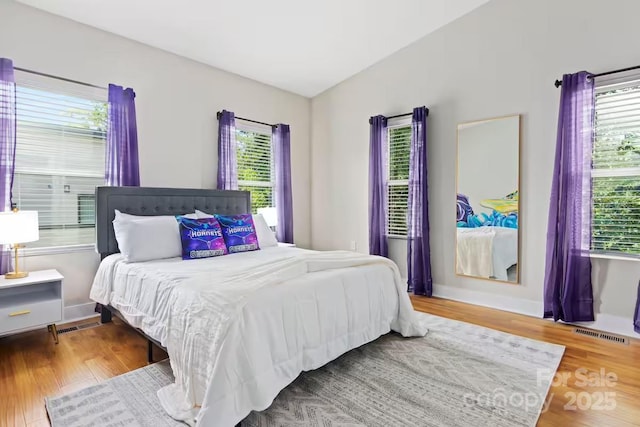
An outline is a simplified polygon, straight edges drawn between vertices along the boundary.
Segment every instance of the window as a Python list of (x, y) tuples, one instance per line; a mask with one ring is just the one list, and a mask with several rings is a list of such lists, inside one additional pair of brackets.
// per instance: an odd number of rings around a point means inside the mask
[(82, 85), (22, 72), (16, 72), (17, 126), (17, 136), (13, 200), (19, 209), (39, 211), (40, 240), (29, 245), (31, 247), (47, 247), (91, 244), (95, 242), (95, 186), (104, 185), (107, 97), (106, 90), (91, 88)]
[(602, 85), (596, 89), (595, 114), (595, 137), (593, 153), (592, 186), (593, 211), (592, 228), (592, 251), (597, 252), (615, 252), (633, 255), (640, 255), (640, 79), (630, 82)]
[(273, 198), (274, 192), (274, 176), (273, 157), (270, 132), (264, 130), (242, 125), (236, 127), (236, 138), (238, 174), (238, 185), (240, 190), (250, 191), (252, 212), (256, 213), (259, 208), (275, 207)]
[(388, 211), (388, 236), (407, 236), (408, 185), (410, 156), (411, 132), (411, 125), (404, 123), (390, 126), (387, 128), (388, 136), (388, 167), (387, 171)]

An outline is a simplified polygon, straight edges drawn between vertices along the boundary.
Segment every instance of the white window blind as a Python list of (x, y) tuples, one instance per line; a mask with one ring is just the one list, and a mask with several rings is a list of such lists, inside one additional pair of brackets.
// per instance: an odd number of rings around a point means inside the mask
[(595, 136), (593, 153), (592, 186), (593, 209), (592, 226), (592, 251), (604, 253), (622, 253), (630, 255), (640, 255), (640, 80), (631, 81), (601, 86), (596, 89), (595, 114)]
[(236, 125), (236, 138), (238, 173), (238, 184), (240, 190), (250, 191), (252, 212), (256, 213), (258, 208), (274, 207), (274, 172), (273, 157), (270, 131), (243, 125)]
[(95, 243), (95, 186), (104, 184), (107, 99), (106, 90), (98, 89), (23, 72), (16, 72), (17, 122), (17, 138), (13, 200), (19, 209), (39, 211), (40, 241), (29, 243), (29, 247), (50, 247)]
[(399, 236), (403, 237), (407, 235), (407, 219), (408, 187), (410, 154), (411, 132), (411, 125), (403, 124), (388, 127), (388, 167), (387, 171), (388, 177), (387, 183), (388, 199), (388, 229), (387, 231), (389, 236)]

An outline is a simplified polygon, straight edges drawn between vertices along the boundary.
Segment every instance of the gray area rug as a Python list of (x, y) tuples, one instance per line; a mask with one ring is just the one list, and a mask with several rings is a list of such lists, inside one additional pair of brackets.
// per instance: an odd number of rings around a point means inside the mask
[(82, 427), (87, 426), (132, 427), (155, 426), (160, 427), (175, 426), (186, 427), (183, 423), (174, 420), (165, 413), (157, 397), (157, 390), (173, 382), (173, 376), (169, 361), (165, 360), (127, 373), (108, 380), (102, 383), (59, 397), (45, 399), (46, 407), (52, 427)]
[[(474, 426), (534, 426), (544, 405), (552, 374), (557, 370), (565, 347), (528, 339), (465, 323), (426, 314), (420, 314), (431, 330), (426, 337), (406, 339), (392, 333), (346, 354), (318, 370), (304, 373), (278, 395), (271, 407), (264, 411), (251, 413), (242, 423), (242, 427), (309, 426), (327, 427), (340, 426)], [(139, 369), (69, 395), (47, 400), (47, 408), (53, 427), (110, 426), (185, 426), (169, 418), (161, 409), (155, 391), (173, 381), (169, 364), (165, 361)]]

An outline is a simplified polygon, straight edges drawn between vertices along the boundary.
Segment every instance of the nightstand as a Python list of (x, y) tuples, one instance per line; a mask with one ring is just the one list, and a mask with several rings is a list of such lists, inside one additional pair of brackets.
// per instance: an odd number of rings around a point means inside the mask
[(28, 329), (46, 325), (52, 334), (57, 345), (58, 339), (56, 323), (61, 322), (63, 311), (63, 298), (62, 287), (63, 277), (57, 270), (30, 271), (29, 276), (19, 279), (6, 279), (0, 275), (0, 335), (5, 335)]
[(278, 247), (296, 247), (296, 244), (292, 243), (286, 243), (278, 242)]

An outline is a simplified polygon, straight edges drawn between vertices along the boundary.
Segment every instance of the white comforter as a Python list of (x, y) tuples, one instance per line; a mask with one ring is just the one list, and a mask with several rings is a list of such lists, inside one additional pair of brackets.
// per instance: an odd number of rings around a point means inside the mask
[(485, 226), (476, 228), (457, 228), (457, 256), (456, 273), (461, 274), (488, 278), (492, 277), (499, 280), (508, 281), (508, 269), (518, 262), (518, 229), (494, 226)]
[(349, 350), (371, 341), (393, 329), (405, 336), (423, 336), (427, 330), (417, 320), (395, 264), (387, 259), (347, 252), (316, 252), (293, 248), (270, 248), (265, 250), (206, 259), (186, 261), (175, 259), (126, 264), (120, 255), (109, 256), (100, 264), (91, 292), (91, 298), (103, 304), (111, 304), (120, 311), (132, 325), (140, 328), (168, 349), (176, 383), (158, 392), (166, 411), (175, 418), (205, 426), (233, 426), (253, 410), (265, 410), (280, 391), (303, 371), (318, 368)]

